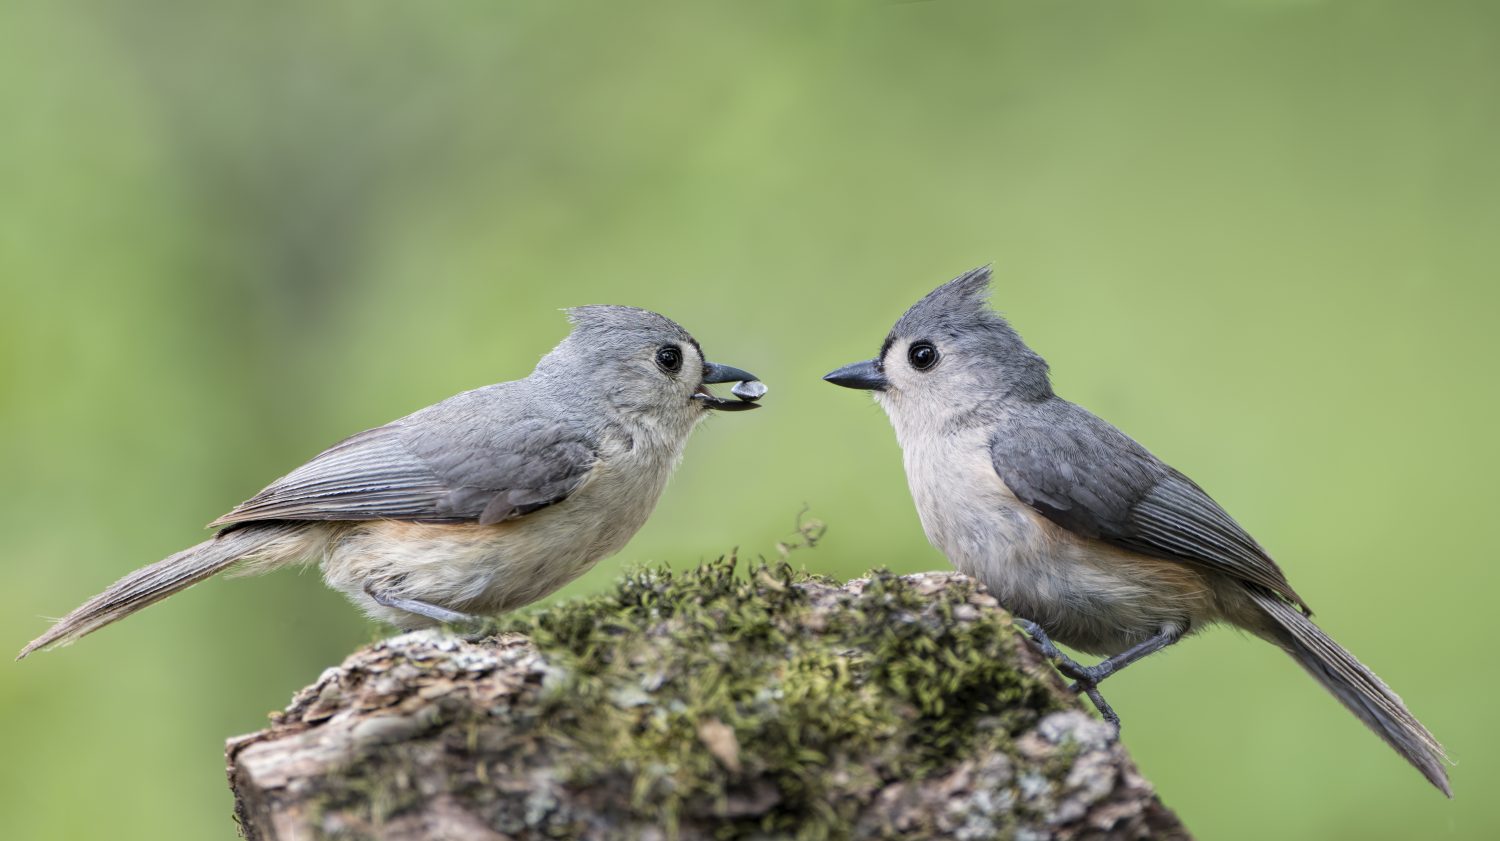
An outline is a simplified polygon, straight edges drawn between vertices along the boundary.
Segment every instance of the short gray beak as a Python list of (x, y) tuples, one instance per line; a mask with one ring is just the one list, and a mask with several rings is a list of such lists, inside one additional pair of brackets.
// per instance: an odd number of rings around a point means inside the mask
[(884, 391), (888, 386), (888, 381), (881, 372), (876, 360), (867, 360), (844, 366), (824, 376), (825, 381), (848, 388), (875, 391)]
[[(718, 397), (710, 392), (706, 387), (701, 387), (692, 395), (693, 399), (702, 403), (706, 408), (721, 411), (741, 411), (758, 408), (759, 404), (755, 402), (765, 393), (765, 389), (754, 375), (746, 371), (730, 366), (705, 361), (702, 381), (703, 385), (732, 382), (738, 383), (733, 390), (738, 400), (730, 400)], [(753, 387), (746, 385), (753, 383)]]

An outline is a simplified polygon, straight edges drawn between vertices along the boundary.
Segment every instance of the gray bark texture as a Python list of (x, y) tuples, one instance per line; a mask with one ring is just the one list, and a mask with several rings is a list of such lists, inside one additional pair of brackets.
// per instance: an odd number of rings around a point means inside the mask
[(267, 729), (228, 742), (228, 772), (242, 834), (253, 841), (320, 839), (759, 839), (1188, 839), (1189, 835), (1141, 776), (1110, 728), (1085, 711), (981, 587), (959, 574), (873, 575), (841, 585), (793, 572), (785, 563), (736, 571), (732, 559), (682, 574), (650, 569), (626, 578), (614, 592), (549, 608), (486, 634), (464, 637), (434, 630), (409, 633), (367, 646), (302, 690)]

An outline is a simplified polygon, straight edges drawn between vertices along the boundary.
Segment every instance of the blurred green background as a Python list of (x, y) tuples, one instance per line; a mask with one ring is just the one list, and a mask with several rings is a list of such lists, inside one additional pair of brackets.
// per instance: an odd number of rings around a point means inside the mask
[[(686, 566), (733, 548), (770, 555), (804, 503), (830, 526), (824, 543), (793, 560), (843, 578), (883, 563), (903, 572), (946, 567), (920, 533), (888, 422), (868, 398), (819, 383), (822, 372), (873, 353), (896, 316), (936, 283), (994, 260), (997, 305), (1053, 364), (1058, 391), (1110, 419), (1206, 486), (1276, 555), (1329, 630), (1391, 682), (1454, 754), (1456, 802), (1446, 802), (1277, 651), (1223, 629), (1206, 634), (1110, 683), (1128, 745), (1166, 800), (1203, 839), (1497, 838), (1493, 630), (1500, 202), (1500, 6), (1438, 2), (701, 2), (671, 4), (296, 2), (219, 4), (13, 1), (0, 6), (0, 516), (6, 586), (0, 589), (0, 637), (12, 651), (119, 575), (200, 539), (200, 526), (333, 441), (473, 386), (519, 377), (567, 331), (561, 306), (623, 302), (663, 311), (693, 330), (713, 358), (758, 372), (772, 387), (764, 411), (719, 419), (699, 431), (653, 519), (628, 547), (558, 597), (605, 588), (625, 564), (656, 559)], [(307, 573), (208, 583), (70, 648), (0, 670), (0, 838), (233, 838), (221, 748), (378, 630)]]

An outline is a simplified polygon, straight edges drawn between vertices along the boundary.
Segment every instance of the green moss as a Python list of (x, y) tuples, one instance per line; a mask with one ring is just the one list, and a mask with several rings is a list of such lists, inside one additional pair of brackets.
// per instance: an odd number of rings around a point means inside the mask
[[(784, 562), (756, 565), (740, 576), (730, 557), (681, 574), (654, 567), (629, 574), (614, 591), (516, 619), (507, 630), (527, 634), (557, 670), (541, 699), (539, 719), (550, 738), (577, 752), (569, 783), (583, 788), (628, 777), (631, 806), (640, 813), (660, 815), (670, 831), (682, 821), (710, 817), (720, 820), (724, 839), (774, 832), (810, 839), (839, 836), (883, 781), (916, 779), (983, 749), (1009, 751), (1010, 737), (1056, 706), (1051, 693), (1012, 666), (1015, 633), (1003, 612), (970, 607), (971, 586), (960, 581), (935, 594), (917, 592), (907, 581), (880, 569), (858, 595), (820, 590), (820, 598), (838, 600), (838, 608), (813, 610), (803, 577)], [(709, 750), (704, 726), (728, 725), (734, 736), (732, 746)], [(756, 808), (756, 798), (776, 797), (775, 808)]]
[[(1018, 757), (1012, 740), (1058, 706), (1057, 695), (1015, 666), (1019, 638), (1006, 615), (962, 577), (928, 577), (919, 583), (877, 569), (861, 587), (843, 588), (796, 571), (784, 561), (741, 566), (732, 556), (682, 573), (655, 566), (632, 571), (609, 592), (508, 619), (494, 634), (523, 634), (531, 647), (508, 635), (469, 643), (377, 644), (333, 686), (306, 697), (298, 713), (325, 702), (367, 710), (394, 729), (361, 722), (374, 733), (348, 764), (320, 784), (314, 824), (326, 838), (371, 837), (442, 790), (497, 832), (517, 838), (581, 837), (602, 818), (704, 838), (845, 838), (879, 792), (952, 774), (968, 758)], [(502, 668), (486, 651), (528, 658), (524, 667)], [(511, 676), (496, 684), (481, 683), (500, 673)], [(462, 646), (469, 660), (447, 656)]]

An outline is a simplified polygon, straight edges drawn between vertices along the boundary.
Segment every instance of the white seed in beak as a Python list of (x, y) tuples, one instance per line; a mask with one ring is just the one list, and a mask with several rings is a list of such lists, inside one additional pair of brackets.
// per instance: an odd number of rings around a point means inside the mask
[(756, 401), (765, 395), (768, 389), (763, 383), (757, 380), (739, 382), (731, 389), (731, 393), (742, 400), (749, 401)]

